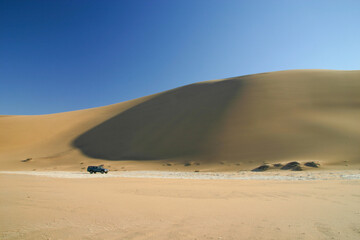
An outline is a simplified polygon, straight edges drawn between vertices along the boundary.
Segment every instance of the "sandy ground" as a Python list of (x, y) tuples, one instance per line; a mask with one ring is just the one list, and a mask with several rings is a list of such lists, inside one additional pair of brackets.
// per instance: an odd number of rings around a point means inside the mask
[(57, 178), (85, 178), (89, 179), (100, 178), (153, 178), (180, 179), (211, 179), (218, 180), (222, 179), (247, 180), (298, 180), (302, 181), (323, 180), (360, 180), (360, 170), (327, 171), (321, 170), (319, 171), (299, 171), (301, 172), (293, 171), (282, 171), (260, 172), (241, 171), (239, 172), (187, 172), (155, 171), (128, 171), (110, 172), (107, 174), (99, 174), (92, 175), (87, 172), (50, 171), (0, 171), (0, 174), (14, 174), (38, 176)]
[[(234, 178), (237, 173), (200, 173), (213, 179), (200, 179), (198, 173), (162, 173), (166, 178), (159, 178), (159, 172), (128, 172), (105, 175), (89, 175), (73, 172), (48, 172), (42, 175), (38, 172), (0, 173), (0, 239), (360, 239), (360, 188), (359, 171), (323, 172), (315, 172), (301, 173), (246, 173), (237, 176), (251, 177), (247, 180)], [(258, 180), (253, 176), (267, 176), (266, 180)], [(293, 176), (292, 180), (277, 177), (286, 175)], [(313, 175), (304, 180), (299, 176)]]

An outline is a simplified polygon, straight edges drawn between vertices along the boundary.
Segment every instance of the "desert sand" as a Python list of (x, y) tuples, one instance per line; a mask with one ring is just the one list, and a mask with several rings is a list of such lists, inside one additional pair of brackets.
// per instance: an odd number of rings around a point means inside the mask
[[(145, 97), (99, 108), (36, 116), (0, 116), (0, 239), (243, 239), (360, 239), (360, 71), (306, 70), (292, 70), (258, 74), (196, 83)], [(86, 174), (86, 166), (100, 164), (110, 169), (110, 174)], [(280, 170), (280, 166), (293, 161), (299, 162), (302, 171)], [(265, 164), (267, 172), (252, 172), (248, 171)], [(308, 162), (314, 162), (318, 167), (304, 166)]]
[[(85, 165), (96, 164), (103, 164), (114, 170), (163, 170), (172, 171), (181, 170), (226, 171), (252, 169), (264, 163), (276, 163), (316, 161), (325, 169), (351, 169), (360, 167), (360, 71), (306, 70), (292, 70), (288, 71), (272, 72), (197, 83), (137, 99), (108, 106), (85, 110), (38, 116), (0, 116), (0, 170), (65, 170), (80, 171)], [(187, 169), (183, 167), (185, 163), (189, 163)]]
[(360, 239), (360, 180), (313, 180), (309, 181), (273, 180), (221, 180), (141, 178), (55, 178), (39, 176), (0, 174), (0, 239), (182, 239), (318, 239)]

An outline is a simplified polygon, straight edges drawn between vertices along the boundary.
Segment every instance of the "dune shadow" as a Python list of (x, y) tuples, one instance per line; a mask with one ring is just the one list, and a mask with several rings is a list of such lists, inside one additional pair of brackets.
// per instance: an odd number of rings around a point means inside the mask
[(243, 84), (242, 79), (232, 79), (230, 80), (189, 85), (162, 93), (119, 114), (84, 133), (74, 140), (72, 144), (86, 155), (90, 157), (109, 160), (143, 160), (166, 159), (180, 157), (193, 156), (199, 154), (204, 151), (204, 147), (212, 132), (220, 122), (233, 98), (238, 94)]

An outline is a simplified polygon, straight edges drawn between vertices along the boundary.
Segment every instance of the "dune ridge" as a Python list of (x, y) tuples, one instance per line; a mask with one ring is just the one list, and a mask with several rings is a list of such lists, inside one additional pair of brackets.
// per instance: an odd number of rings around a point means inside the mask
[[(107, 164), (119, 168), (142, 170), (179, 170), (196, 168), (202, 170), (247, 170), (262, 164), (292, 161), (315, 161), (328, 168), (354, 169), (360, 167), (360, 71), (312, 70), (291, 70), (250, 75), (219, 80), (207, 81), (185, 86), (133, 100), (98, 108), (38, 116), (0, 116), (0, 156), (1, 170), (55, 169), (77, 170), (88, 164)], [(185, 162), (190, 163), (188, 168), (182, 166)], [(20, 161), (28, 158), (33, 160), (26, 162)], [(164, 163), (169, 165), (164, 169)]]

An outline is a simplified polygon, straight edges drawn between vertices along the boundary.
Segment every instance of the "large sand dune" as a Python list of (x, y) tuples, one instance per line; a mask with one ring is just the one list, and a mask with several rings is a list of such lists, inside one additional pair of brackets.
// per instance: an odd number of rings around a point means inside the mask
[[(289, 71), (272, 72), (198, 83), (137, 99), (104, 107), (56, 114), (33, 116), (0, 116), (0, 170), (39, 169), (67, 169), (78, 170), (87, 164), (101, 164), (110, 165), (114, 168), (133, 169), (182, 170), (186, 161), (193, 164), (187, 168), (203, 170), (251, 169), (265, 162), (271, 163), (293, 161), (318, 161), (323, 168), (351, 169), (360, 167), (360, 71), (306, 70), (293, 70)], [(32, 160), (23, 162), (27, 157)]]

